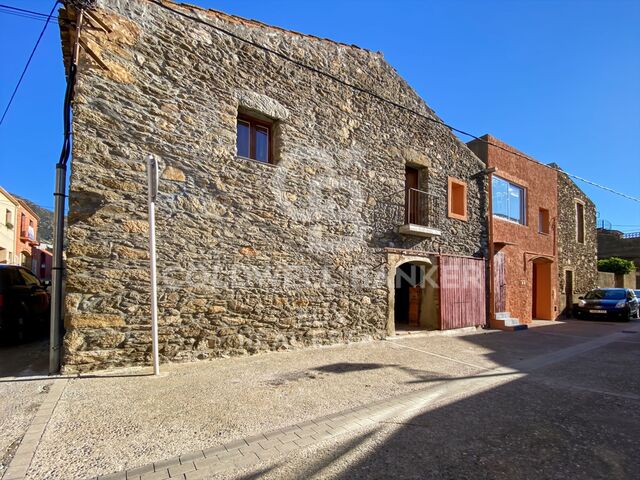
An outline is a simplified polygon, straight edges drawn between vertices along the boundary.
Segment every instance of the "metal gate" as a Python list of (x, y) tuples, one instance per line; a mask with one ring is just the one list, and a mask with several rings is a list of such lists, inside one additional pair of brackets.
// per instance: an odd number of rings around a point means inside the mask
[(445, 330), (486, 324), (486, 301), (485, 260), (467, 257), (439, 256), (440, 328)]

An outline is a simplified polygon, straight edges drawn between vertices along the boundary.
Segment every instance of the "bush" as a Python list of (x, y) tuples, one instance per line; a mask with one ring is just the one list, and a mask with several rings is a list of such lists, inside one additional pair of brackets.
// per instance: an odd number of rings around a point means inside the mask
[(598, 271), (605, 272), (610, 272), (616, 274), (620, 274), (624, 275), (632, 272), (636, 270), (635, 264), (631, 261), (616, 257), (612, 257), (607, 259), (602, 259), (598, 261)]

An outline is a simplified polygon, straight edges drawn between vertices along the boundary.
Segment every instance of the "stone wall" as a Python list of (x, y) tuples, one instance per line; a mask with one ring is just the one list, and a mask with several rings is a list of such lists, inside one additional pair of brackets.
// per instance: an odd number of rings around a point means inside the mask
[(610, 272), (602, 272), (598, 271), (597, 276), (597, 287), (602, 288), (616, 288), (616, 281), (615, 274)]
[[(560, 312), (566, 312), (567, 302), (565, 291), (566, 270), (573, 270), (573, 294), (572, 303), (576, 303), (579, 296), (598, 286), (597, 255), (596, 210), (595, 205), (583, 191), (565, 174), (559, 171), (558, 176), (558, 241)], [(584, 243), (578, 243), (576, 237), (576, 200), (584, 204), (585, 236)]]
[[(447, 129), (212, 29), (145, 1), (100, 0), (95, 13), (114, 31), (110, 34), (88, 29), (87, 42), (110, 69), (104, 70), (83, 52), (81, 57), (73, 119), (74, 138), (67, 239), (67, 285), (63, 363), (66, 372), (150, 362), (150, 347), (145, 155), (157, 154), (163, 170), (157, 207), (160, 360), (178, 361), (383, 337), (388, 311), (385, 246), (483, 257), (486, 250), (484, 165)], [(171, 5), (187, 15), (192, 15), (434, 118), (434, 114), (386, 62), (381, 54), (195, 7)], [(395, 232), (403, 217), (405, 163), (425, 167), (429, 192), (442, 199), (436, 221), (443, 235), (430, 239), (403, 237)], [(266, 115), (276, 121), (277, 165), (236, 158), (236, 117), (239, 109)], [(446, 218), (447, 175), (468, 181), (469, 221)], [(68, 36), (63, 34), (63, 50), (69, 52)]]

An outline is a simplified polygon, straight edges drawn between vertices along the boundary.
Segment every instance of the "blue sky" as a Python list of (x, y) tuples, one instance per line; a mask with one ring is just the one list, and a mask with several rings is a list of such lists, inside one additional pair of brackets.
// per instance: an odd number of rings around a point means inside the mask
[[(490, 133), (543, 162), (558, 162), (565, 170), (640, 198), (640, 26), (640, 0), (567, 1), (537, 0), (490, 1), (470, 0), (409, 1), (343, 0), (303, 1), (189, 0), (195, 4), (383, 52), (387, 60), (400, 72), (445, 122), (478, 135)], [(52, 206), (53, 175), (62, 139), (61, 107), (64, 91), (64, 77), (57, 24), (50, 24), (16, 99), (0, 131), (0, 186), (45, 206)], [(0, 41), (3, 46), (0, 73), (0, 106), (3, 110), (43, 23), (0, 13)], [(640, 204), (577, 182), (596, 203), (600, 216), (627, 231), (640, 231)], [(47, 0), (6, 0), (2, 3), (47, 13), (54, 2)]]

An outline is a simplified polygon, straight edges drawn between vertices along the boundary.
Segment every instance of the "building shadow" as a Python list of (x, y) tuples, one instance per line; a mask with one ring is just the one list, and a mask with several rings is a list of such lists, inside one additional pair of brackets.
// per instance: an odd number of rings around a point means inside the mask
[[(526, 332), (481, 334), (462, 337), (470, 348), (479, 347), (487, 351), (486, 357), (496, 362), (498, 367), (509, 367), (510, 373), (486, 371), (466, 378), (496, 377), (496, 383), (451, 403), (430, 405), (426, 399), (415, 414), (401, 415), (375, 425), (368, 433), (350, 437), (346, 442), (336, 442), (311, 463), (305, 463), (296, 473), (296, 478), (328, 478), (344, 480), (397, 479), (621, 479), (639, 478), (640, 458), (637, 454), (637, 440), (640, 435), (640, 396), (632, 393), (640, 391), (640, 379), (635, 373), (640, 360), (640, 335), (629, 334), (629, 341), (622, 339), (562, 360), (539, 364), (535, 359), (609, 334), (639, 330), (640, 323), (624, 324), (593, 324), (588, 327), (589, 336), (578, 337), (587, 322), (572, 321), (568, 323), (537, 327)], [(412, 369), (417, 382), (459, 381), (466, 377), (432, 378)], [(513, 375), (513, 379), (500, 381), (499, 376)]]

